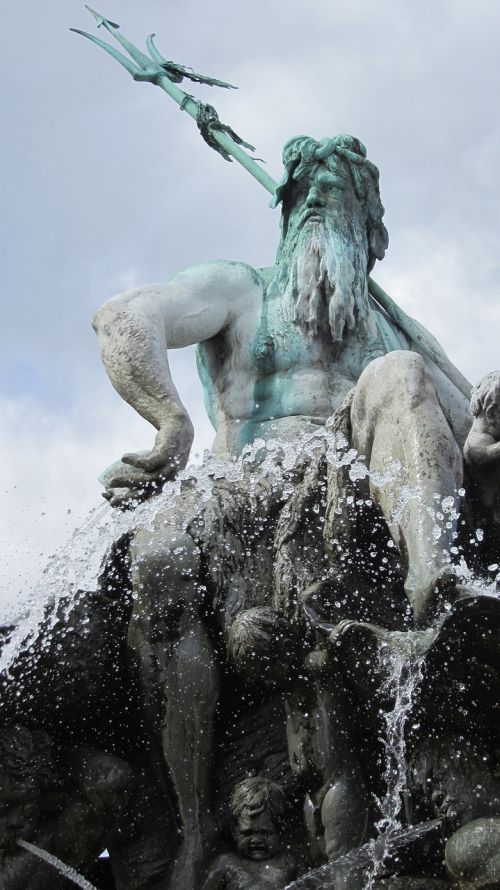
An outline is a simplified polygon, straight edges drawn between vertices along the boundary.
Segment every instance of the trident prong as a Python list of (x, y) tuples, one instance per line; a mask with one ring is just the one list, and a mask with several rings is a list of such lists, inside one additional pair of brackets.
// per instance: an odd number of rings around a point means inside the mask
[(98, 28), (102, 26), (108, 26), (114, 29), (119, 29), (119, 25), (104, 17), (89, 6), (90, 5), (85, 4), (85, 8), (93, 15), (96, 20)]
[[(119, 25), (111, 21), (97, 12), (87, 5), (86, 7), (96, 20), (98, 27), (104, 27), (124, 48), (138, 65), (142, 69), (149, 74), (160, 75), (164, 73), (148, 56), (143, 53), (122, 35), (119, 29)], [(149, 77), (144, 79), (150, 79)]]
[[(124, 67), (132, 76), (135, 80), (142, 79), (146, 79), (146, 72), (132, 63), (129, 59), (112, 46), (108, 44), (104, 41), (82, 30), (74, 28), (70, 28), (71, 31), (85, 37), (95, 44), (102, 48)], [(153, 73), (152, 71), (149, 79), (153, 80), (160, 72), (156, 71)]]

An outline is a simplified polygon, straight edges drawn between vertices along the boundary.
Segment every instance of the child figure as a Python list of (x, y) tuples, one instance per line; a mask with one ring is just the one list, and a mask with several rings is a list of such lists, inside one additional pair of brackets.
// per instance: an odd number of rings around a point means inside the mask
[(202, 890), (282, 890), (296, 877), (297, 867), (290, 854), (284, 851), (283, 830), (283, 819), (286, 808), (286, 799), (280, 786), (276, 783), (261, 777), (255, 777), (241, 781), (234, 789), (230, 802), (232, 832), (238, 852), (219, 855), (212, 865)]
[(464, 447), (464, 459), (468, 469), (472, 486), (472, 524), (482, 526), (485, 537), (485, 549), (491, 552), (491, 558), (497, 555), (500, 535), (500, 370), (486, 375), (472, 391), (471, 410), (474, 420)]
[(471, 404), (471, 412), (474, 418), (472, 426), (464, 447), (464, 457), (467, 463), (471, 466), (482, 485), (480, 495), (482, 504), (487, 509), (491, 507), (500, 494), (500, 370), (486, 375), (472, 391)]

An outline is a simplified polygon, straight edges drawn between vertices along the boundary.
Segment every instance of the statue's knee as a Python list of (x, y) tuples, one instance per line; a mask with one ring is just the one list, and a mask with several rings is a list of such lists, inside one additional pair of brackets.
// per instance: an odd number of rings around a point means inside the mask
[(376, 359), (364, 370), (359, 380), (353, 402), (352, 415), (359, 420), (369, 414), (386, 408), (391, 405), (395, 405), (398, 412), (404, 409), (414, 410), (422, 400), (426, 399), (435, 392), (430, 374), (423, 358), (415, 352), (398, 350)]
[(357, 847), (361, 845), (364, 839), (368, 822), (368, 806), (365, 791), (362, 783), (355, 777), (346, 773), (345, 775), (338, 777), (325, 794), (321, 808), (321, 817), (324, 828), (325, 850), (328, 860), (333, 861)]
[(399, 385), (403, 390), (410, 393), (415, 392), (422, 392), (428, 385), (431, 380), (431, 377), (425, 361), (422, 356), (415, 352), (409, 351), (397, 351), (386, 356), (387, 359), (388, 379), (393, 381), (394, 385)]

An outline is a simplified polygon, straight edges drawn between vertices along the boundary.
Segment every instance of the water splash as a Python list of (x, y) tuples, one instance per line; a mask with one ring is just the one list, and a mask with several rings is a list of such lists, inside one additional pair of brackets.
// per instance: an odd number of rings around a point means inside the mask
[(190, 465), (171, 482), (166, 483), (158, 495), (142, 503), (138, 502), (133, 511), (123, 512), (104, 503), (90, 511), (88, 518), (72, 535), (66, 544), (51, 556), (36, 586), (28, 597), (24, 613), (2, 648), (0, 655), (0, 672), (7, 678), (20, 652), (27, 649), (35, 640), (43, 623), (45, 634), (49, 634), (56, 622), (58, 605), (64, 601), (66, 612), (70, 612), (78, 591), (94, 591), (111, 545), (123, 536), (139, 528), (152, 530), (159, 514), (173, 507), (184, 483), (194, 484), (201, 504), (210, 500), (214, 483), (221, 478), (236, 483), (244, 480), (250, 492), (257, 490), (263, 479), (271, 480), (272, 488), (282, 487), (290, 495), (294, 492), (289, 478), (294, 468), (308, 463), (326, 438), (333, 439), (332, 434), (319, 427), (315, 432), (300, 435), (288, 442), (256, 439), (237, 459), (221, 459), (207, 452), (202, 465)]

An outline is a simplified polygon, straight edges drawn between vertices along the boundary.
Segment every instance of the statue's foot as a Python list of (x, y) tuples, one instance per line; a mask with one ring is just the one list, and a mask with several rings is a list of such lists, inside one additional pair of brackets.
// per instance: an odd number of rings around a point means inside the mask
[(187, 830), (184, 840), (178, 852), (166, 890), (200, 890), (209, 864), (213, 857), (218, 833), (215, 822), (209, 818), (204, 821), (203, 830), (195, 832)]

